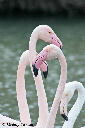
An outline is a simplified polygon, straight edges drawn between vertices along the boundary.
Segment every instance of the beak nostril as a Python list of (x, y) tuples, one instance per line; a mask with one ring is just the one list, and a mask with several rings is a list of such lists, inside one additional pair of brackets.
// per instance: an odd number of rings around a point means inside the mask
[(60, 44), (60, 42), (58, 40), (57, 42)]
[(62, 44), (61, 40), (56, 36), (58, 35), (52, 34), (51, 37), (51, 43), (56, 45), (57, 46), (61, 49), (62, 49)]

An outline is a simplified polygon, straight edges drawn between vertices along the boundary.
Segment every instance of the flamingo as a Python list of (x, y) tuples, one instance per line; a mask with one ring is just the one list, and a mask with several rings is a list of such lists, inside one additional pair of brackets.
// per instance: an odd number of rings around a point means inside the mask
[[(29, 118), (28, 119), (32, 120), (30, 119), (29, 108), (27, 108), (27, 110), (23, 107), (26, 105), (28, 106), (26, 96), (25, 98), (26, 93), (25, 88), (25, 82), (24, 77), (26, 65), (29, 65), (30, 61), (29, 63), (29, 50), (25, 50), (27, 51), (23, 52), (20, 58), (18, 69), (17, 73), (17, 77), (16, 86), (18, 89), (16, 90), (20, 89), (18, 88), (20, 84), (21, 88), (23, 87), (24, 84), (24, 90), (22, 89), (21, 94), (22, 96), (22, 92), (23, 94), (22, 100), (20, 96), (20, 99), (18, 99), (24, 101), (24, 105), (23, 103), (24, 106), (22, 106), (23, 109), (19, 111), (24, 112), (22, 111), (26, 112), (27, 115), (28, 113)], [(23, 125), (21, 126), (25, 125), (20, 122), (12, 119), (8, 117), (4, 116), (0, 114), (0, 124), (3, 124), (3, 127), (7, 122), (8, 126), (13, 124), (18, 126), (19, 125)], [(45, 66), (46, 63), (46, 62), (42, 64), (44, 65), (41, 65), (41, 69), (43, 69), (43, 67), (46, 68), (46, 64)], [(21, 113), (19, 114), (23, 114), (24, 117), (25, 115), (25, 113)], [(29, 125), (32, 126), (32, 124)], [(37, 53), (36, 54), (37, 56)], [(21, 101), (20, 102), (21, 104)]]
[[(54, 44), (58, 46), (60, 48), (62, 48), (62, 43), (51, 28), (49, 26), (45, 25), (41, 25), (37, 27), (36, 27), (32, 33), (31, 38), (30, 36), (29, 49), (29, 54), (27, 59), (29, 59), (30, 64), (32, 72), (33, 72), (32, 65), (32, 60), (35, 58), (36, 54), (36, 43), (38, 39), (41, 39), (45, 41), (45, 42), (49, 42)], [(25, 82), (24, 77), (25, 66), (25, 62), (24, 57), (21, 62), (21, 66), (17, 67), (20, 68), (20, 71), (17, 72), (17, 76), (18, 76), (16, 81), (16, 85), (17, 97), (19, 109), (20, 115), (20, 119), (22, 123), (29, 125), (31, 122), (29, 111), (26, 98)], [(48, 109), (47, 99), (46, 96), (43, 83), (41, 75), (41, 74), (40, 70), (39, 73), (37, 77), (34, 76), (34, 74), (33, 74), (35, 82), (37, 91), (38, 99), (39, 111), (39, 115), (38, 122), (36, 126), (37, 128), (38, 126), (38, 128), (42, 126), (42, 128), (46, 125), (47, 119), (49, 114)], [(10, 123), (10, 120), (13, 124), (13, 120), (7, 117), (5, 117), (2, 115), (1, 114), (1, 118), (0, 122), (2, 123), (7, 120), (8, 123), (8, 118)], [(24, 61), (24, 65), (23, 63)], [(15, 124), (15, 121), (14, 122)]]
[[(49, 42), (56, 45), (60, 48), (62, 48), (63, 44), (62, 46), (62, 43), (51, 28), (49, 26), (45, 25), (40, 25), (34, 29), (31, 35), (29, 43), (29, 59), (30, 65), (33, 75), (35, 82), (37, 93), (38, 97), (39, 96), (38, 100), (39, 112), (39, 116), (37, 126), (40, 127), (40, 126), (44, 127), (46, 123), (48, 116), (48, 107), (46, 95), (44, 87), (43, 82), (41, 75), (41, 73), (39, 70), (39, 74), (36, 78), (34, 75), (32, 65), (32, 61), (36, 56), (36, 44), (38, 39), (41, 39), (45, 41), (45, 42)], [(30, 123), (30, 119), (29, 116), (25, 110), (27, 110), (28, 106), (26, 105), (24, 105), (24, 109), (25, 108), (23, 111), (23, 104), (28, 104), (25, 101), (27, 100), (20, 101), (22, 100), (20, 99), (24, 99), (26, 98), (26, 94), (25, 94), (26, 92), (22, 90), (25, 90), (25, 88), (23, 85), (21, 90), (21, 85), (19, 85), (15, 88), (17, 88), (17, 97), (18, 103), (20, 114), (20, 119), (22, 123), (28, 124), (28, 118)], [(23, 97), (23, 93), (24, 94), (24, 98)], [(22, 111), (22, 115), (21, 113)]]
[[(63, 128), (68, 128), (69, 125), (69, 128), (73, 128), (74, 122), (75, 124), (76, 119), (78, 116), (80, 112), (80, 110), (81, 110), (83, 105), (85, 101), (85, 89), (83, 85), (82, 84), (82, 83), (75, 81), (67, 83), (66, 83), (64, 91), (62, 97), (60, 107), (60, 112), (65, 119), (69, 121), (65, 121), (62, 127)], [(68, 114), (68, 119), (67, 116), (67, 105), (68, 103), (71, 99), (74, 93), (74, 92), (77, 88), (78, 93), (78, 97), (75, 103), (71, 109)]]
[[(62, 128), (68, 128), (69, 125), (69, 128), (73, 128), (74, 123), (77, 117), (80, 112), (85, 101), (85, 89), (82, 84), (82, 83), (75, 81), (73, 82), (66, 83), (65, 88), (63, 95), (61, 99), (60, 111), (62, 115), (66, 120)], [(38, 73), (38, 70), (40, 66), (44, 60), (48, 59), (48, 54), (50, 55), (52, 51), (52, 50), (53, 49), (49, 50), (49, 47), (48, 49), (44, 49), (41, 53), (37, 55), (35, 59), (34, 59), (32, 63), (33, 65), (34, 70), (33, 70), (36, 77)], [(57, 96), (60, 97), (60, 93), (58, 96), (56, 91), (56, 95), (51, 109), (48, 119), (47, 127), (45, 128), (53, 128), (53, 126), (51, 125), (54, 119), (55, 119), (55, 115), (57, 110), (56, 106), (58, 106), (58, 103), (56, 99)], [(76, 102), (70, 111), (68, 115), (68, 118), (67, 115), (67, 110), (66, 106), (68, 102), (72, 97), (74, 93), (75, 89), (79, 90), (78, 91), (78, 97)], [(37, 72), (36, 74), (35, 70), (36, 68)], [(56, 54), (52, 54), (53, 56)], [(65, 79), (64, 77), (66, 76), (64, 76), (63, 79)], [(61, 89), (58, 90), (61, 91)]]
[(32, 63), (34, 74), (37, 78), (39, 67), (40, 69), (40, 65), (46, 60), (49, 60), (54, 58), (58, 58), (61, 66), (61, 72), (59, 84), (57, 89), (53, 103), (47, 120), (46, 127), (44, 128), (53, 128), (54, 126), (56, 116), (58, 109), (59, 103), (61, 99), (64, 89), (66, 83), (67, 75), (67, 65), (65, 57), (63, 54), (63, 53), (58, 47), (53, 44), (49, 44), (51, 45), (46, 46), (36, 57), (32, 62)]
[[(24, 52), (23, 53), (20, 58), (18, 69), (17, 74), (16, 88), (18, 103), (20, 115), (20, 118), (25, 125), (27, 120), (28, 121), (27, 124), (29, 125), (31, 122), (29, 111), (29, 108), (27, 103), (26, 94), (25, 85), (25, 81), (24, 77), (26, 66), (30, 64), (29, 57), (29, 50), (27, 50)], [(44, 69), (46, 69), (46, 64), (45, 66), (46, 63), (45, 61), (41, 67), (42, 70), (44, 66)], [(25, 117), (29, 117), (27, 118), (25, 120)], [(39, 82), (38, 85), (36, 86), (39, 86)], [(40, 105), (39, 107), (41, 107)]]

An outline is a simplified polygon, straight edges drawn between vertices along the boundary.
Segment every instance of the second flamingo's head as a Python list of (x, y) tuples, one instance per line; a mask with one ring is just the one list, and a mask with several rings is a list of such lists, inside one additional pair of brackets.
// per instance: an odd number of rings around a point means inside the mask
[[(64, 91), (61, 99), (60, 108), (60, 113), (63, 118), (67, 121), (68, 121), (67, 112), (67, 106), (69, 101), (70, 101), (74, 94), (75, 88), (74, 84), (75, 85), (76, 85), (76, 81), (72, 82), (66, 83)], [(78, 84), (78, 83), (77, 82), (77, 84)]]
[(47, 45), (36, 57), (33, 61), (32, 63), (34, 74), (36, 77), (38, 75), (38, 71), (40, 67), (43, 63), (45, 60), (50, 60), (55, 58), (59, 58), (62, 53), (62, 52), (59, 47), (58, 47), (53, 44), (49, 44), (51, 45)]
[(36, 38), (44, 40), (45, 42), (49, 42), (56, 45), (57, 46), (58, 46), (61, 50), (63, 46), (62, 43), (58, 37), (51, 28), (52, 27), (50, 27), (46, 25), (40, 25), (34, 29), (34, 32), (39, 34), (36, 34), (39, 36)]

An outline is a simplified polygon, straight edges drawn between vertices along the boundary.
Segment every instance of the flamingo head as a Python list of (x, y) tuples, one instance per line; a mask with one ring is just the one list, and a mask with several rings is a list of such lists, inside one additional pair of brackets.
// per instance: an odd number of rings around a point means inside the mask
[[(67, 112), (67, 105), (68, 103), (71, 99), (74, 93), (75, 87), (74, 89), (74, 85), (73, 87), (71, 86), (72, 84), (72, 82), (68, 82), (70, 83), (66, 83), (64, 91), (61, 99), (60, 108), (60, 113), (63, 118), (67, 121), (68, 121)], [(74, 84), (75, 84), (75, 82), (73, 83)]]
[(32, 63), (34, 74), (36, 77), (38, 75), (38, 71), (40, 67), (43, 63), (45, 60), (50, 60), (54, 58), (59, 58), (59, 57), (62, 52), (59, 47), (58, 47), (53, 44), (49, 44), (51, 45), (47, 45), (36, 57), (33, 61)]
[(61, 41), (60, 40), (54, 32), (49, 26), (45, 25), (40, 25), (36, 28), (34, 29), (36, 30), (38, 34), (38, 38), (44, 40), (45, 42), (49, 42), (56, 45), (57, 46), (58, 46), (61, 50), (63, 46)]
[[(45, 61), (40, 65), (40, 69), (42, 70), (45, 80), (47, 78), (48, 70), (48, 65), (46, 61)], [(38, 74), (38, 70), (35, 70), (35, 74)], [(36, 51), (36, 56), (38, 56), (38, 53)], [(35, 69), (35, 65), (33, 65), (33, 69)]]

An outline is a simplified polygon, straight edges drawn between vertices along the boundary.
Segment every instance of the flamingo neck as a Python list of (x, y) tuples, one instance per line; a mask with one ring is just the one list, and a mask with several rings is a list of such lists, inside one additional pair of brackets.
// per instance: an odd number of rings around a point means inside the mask
[[(31, 122), (29, 111), (29, 110), (26, 97), (25, 81), (24, 74), (25, 74), (25, 70), (27, 63), (26, 61), (30, 58), (28, 58), (28, 51), (24, 52), (26, 53), (22, 53), (24, 54), (21, 56), (18, 68), (17, 73), (16, 87), (17, 97), (18, 105), (19, 107), (20, 119), (22, 123), (27, 124), (29, 125)], [(25, 55), (25, 59), (24, 57)], [(27, 57), (28, 59), (26, 59)]]
[(48, 106), (47, 99), (45, 91), (43, 82), (41, 74), (41, 72), (39, 69), (38, 75), (36, 78), (34, 75), (32, 65), (32, 61), (36, 56), (36, 45), (38, 38), (38, 32), (39, 34), (38, 30), (35, 29), (32, 34), (30, 38), (29, 47), (29, 56), (31, 71), (32, 71), (35, 82), (37, 92), (38, 100), (39, 112), (39, 116), (37, 126), (38, 127), (40, 128), (41, 126), (44, 127), (46, 126), (46, 124), (49, 112), (48, 111)]
[(39, 114), (38, 122), (37, 123), (37, 127), (39, 128), (43, 127), (41, 128), (45, 128), (47, 121), (49, 113), (48, 110), (47, 98), (46, 95), (43, 82), (41, 74), (41, 70), (40, 72), (39, 70), (38, 75), (37, 77), (34, 76), (35, 83), (37, 92), (38, 100)]
[(80, 110), (81, 110), (83, 105), (85, 101), (85, 89), (82, 84), (83, 83), (77, 82), (76, 81), (74, 85), (73, 83), (74, 87), (73, 87), (75, 92), (76, 88), (78, 91), (78, 97), (75, 103), (71, 109), (68, 114), (68, 121), (65, 121), (62, 128), (68, 128), (69, 125), (69, 128), (73, 128), (73, 126), (80, 112)]
[(61, 99), (64, 89), (67, 77), (67, 66), (65, 58), (63, 54), (62, 53), (62, 57), (59, 58), (60, 63), (61, 67), (61, 72), (59, 84), (57, 89), (53, 103), (51, 109), (47, 123), (47, 124), (46, 128), (53, 128), (54, 126), (56, 116), (58, 109), (59, 103)]
[(36, 45), (38, 38), (38, 32), (35, 28), (31, 35), (29, 43), (29, 59), (31, 63), (32, 61), (36, 56)]

